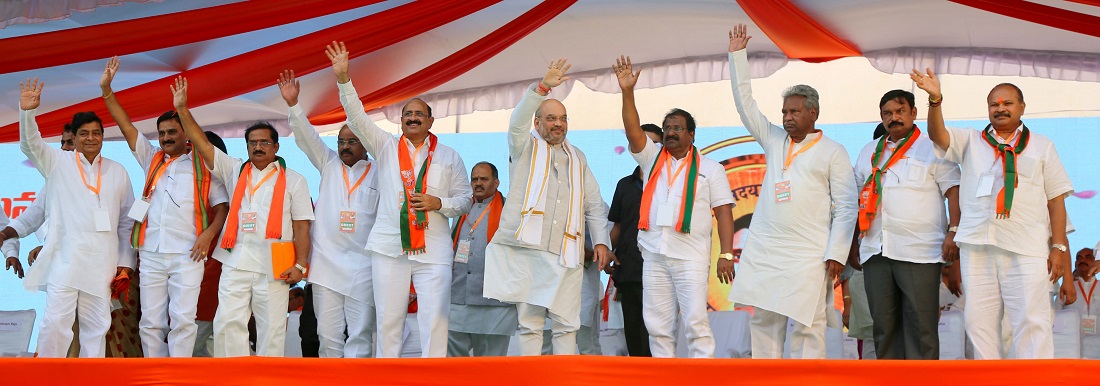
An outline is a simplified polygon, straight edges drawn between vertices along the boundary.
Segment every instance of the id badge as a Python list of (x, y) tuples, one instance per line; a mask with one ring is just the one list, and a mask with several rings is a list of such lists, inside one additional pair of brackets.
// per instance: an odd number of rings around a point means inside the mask
[(470, 247), (470, 242), (467, 238), (459, 241), (456, 249), (454, 261), (457, 263), (468, 263), (469, 259)]
[(656, 226), (663, 226), (665, 227), (675, 226), (676, 222), (675, 212), (676, 212), (675, 205), (666, 203), (658, 205), (657, 210)]
[(356, 212), (352, 211), (341, 211), (340, 214), (339, 228), (341, 232), (348, 233), (354, 233), (356, 228)]
[(96, 232), (107, 232), (111, 231), (110, 217), (106, 209), (94, 209), (94, 224)]
[(148, 211), (150, 207), (150, 203), (144, 199), (139, 200), (135, 200), (131, 207), (131, 208), (127, 215), (129, 218), (139, 222), (144, 222), (146, 218)]
[(783, 181), (775, 183), (775, 199), (777, 203), (787, 202), (792, 200), (791, 182), (788, 180)]
[(992, 194), (994, 181), (993, 174), (989, 172), (984, 172), (980, 177), (977, 185), (975, 198), (977, 198), (990, 196)]
[(1097, 323), (1097, 315), (1088, 315), (1081, 318), (1082, 335), (1096, 335)]
[(240, 214), (242, 215), (241, 224), (241, 230), (244, 232), (253, 233), (256, 231), (257, 213), (255, 212), (244, 212)]

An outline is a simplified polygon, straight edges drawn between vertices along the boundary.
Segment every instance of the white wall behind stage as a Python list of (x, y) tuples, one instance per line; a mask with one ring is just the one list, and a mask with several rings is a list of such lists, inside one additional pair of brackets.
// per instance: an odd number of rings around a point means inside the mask
[[(1056, 145), (1078, 195), (1066, 199), (1066, 205), (1077, 231), (1069, 236), (1072, 254), (1081, 248), (1094, 246), (1100, 238), (1100, 224), (1093, 220), (1100, 217), (1100, 198), (1091, 198), (1095, 191), (1100, 189), (1100, 173), (1096, 172), (1092, 155), (1100, 139), (1100, 117), (1046, 118), (1024, 120), (1030, 128), (1051, 138)], [(585, 152), (601, 188), (604, 200), (610, 202), (617, 180), (633, 171), (636, 164), (625, 150), (626, 142), (621, 129), (575, 131), (569, 135), (570, 140)], [(2, 144), (0, 148), (0, 166), (6, 170), (0, 188), (0, 197), (6, 214), (19, 213), (31, 203), (27, 199), (40, 189), (44, 180), (19, 149), (18, 144)], [(508, 184), (506, 139), (504, 133), (469, 133), (465, 134), (439, 134), (440, 141), (460, 152), (468, 168), (478, 161), (492, 162), (501, 169), (501, 187), (506, 188)], [(40, 316), (44, 305), (44, 293), (25, 291), (19, 280), (9, 271), (0, 273), (0, 310), (37, 309)], [(874, 123), (820, 125), (827, 135), (845, 145), (852, 159), (871, 139)], [(290, 138), (282, 138), (279, 154), (285, 158), (289, 167), (305, 175), (315, 197), (320, 176)], [(104, 155), (123, 164), (130, 173), (136, 195), (142, 186), (144, 175), (124, 142), (107, 142), (104, 147)], [(743, 127), (709, 127), (697, 129), (696, 144), (701, 148), (723, 140), (749, 134)], [(741, 155), (761, 153), (760, 147), (752, 142), (723, 148), (709, 155), (717, 161)], [(226, 140), (231, 155), (241, 157), (245, 155), (244, 141), (238, 138)], [(20, 259), (25, 263), (26, 253), (40, 244), (33, 236), (22, 240)], [(979, 128), (984, 127), (987, 121), (948, 121), (949, 126)], [(326, 144), (335, 147), (335, 137), (325, 137)], [(32, 352), (37, 338), (32, 338)]]

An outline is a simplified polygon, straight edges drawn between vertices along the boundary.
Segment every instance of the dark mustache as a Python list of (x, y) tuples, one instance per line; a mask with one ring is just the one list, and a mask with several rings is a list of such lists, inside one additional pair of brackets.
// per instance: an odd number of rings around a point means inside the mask
[(903, 126), (903, 122), (899, 121), (894, 121), (889, 124), (889, 126), (890, 128)]
[(1008, 112), (997, 112), (994, 114), (994, 118), (1003, 117), (1011, 117), (1011, 114)]
[(342, 150), (340, 154), (343, 155), (353, 155), (353, 153), (348, 149), (344, 149), (346, 150)]
[(256, 155), (265, 155), (266, 153), (264, 151), (260, 150), (256, 150), (251, 154)]
[(422, 125), (422, 121), (418, 120), (409, 120), (405, 122), (406, 126), (413, 125), (413, 124)]

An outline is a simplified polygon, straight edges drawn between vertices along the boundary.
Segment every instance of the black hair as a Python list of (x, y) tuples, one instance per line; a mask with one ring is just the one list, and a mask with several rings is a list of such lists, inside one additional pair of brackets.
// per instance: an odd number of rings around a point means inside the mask
[(278, 144), (278, 133), (276, 129), (268, 122), (261, 121), (253, 124), (247, 128), (246, 128), (244, 137), (248, 142), (250, 133), (255, 130), (269, 130), (271, 139), (273, 143)]
[(159, 116), (156, 122), (158, 129), (160, 124), (165, 121), (171, 120), (175, 120), (182, 128), (182, 123), (177, 111), (171, 110), (166, 112)]
[(896, 89), (888, 92), (884, 94), (880, 100), (879, 105), (880, 110), (886, 103), (891, 101), (902, 100), (906, 101), (911, 108), (915, 107), (915, 97), (913, 93), (904, 90)]
[(228, 153), (226, 145), (224, 141), (220, 136), (215, 133), (211, 131), (205, 131), (205, 134), (209, 142), (224, 153)]
[(662, 121), (662, 126), (664, 121), (673, 116), (679, 116), (685, 119), (688, 131), (694, 133), (696, 127), (696, 123), (692, 115), (686, 111), (678, 108), (674, 108), (665, 115)]
[(87, 111), (85, 112), (79, 112), (74, 115), (70, 124), (71, 132), (75, 135), (81, 126), (93, 122), (97, 123), (102, 131), (103, 126), (102, 121), (93, 111)]
[(644, 132), (654, 133), (660, 135), (658, 136), (663, 136), (663, 131), (661, 127), (655, 124), (654, 124), (648, 123), (650, 124), (643, 124), (641, 127)]
[(485, 161), (481, 161), (477, 163), (476, 163), (473, 168), (475, 168), (480, 165), (485, 165), (489, 167), (491, 171), (491, 174), (494, 179), (499, 179), (498, 172), (498, 168), (493, 164), (489, 162)]

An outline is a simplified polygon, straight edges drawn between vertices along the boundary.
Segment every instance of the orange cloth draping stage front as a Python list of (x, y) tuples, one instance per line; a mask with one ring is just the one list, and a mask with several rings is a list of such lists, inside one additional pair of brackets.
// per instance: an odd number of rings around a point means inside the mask
[(226, 359), (196, 358), (159, 359), (54, 359), (32, 358), (0, 359), (3, 384), (14, 385), (359, 385), (542, 385), (565, 386), (588, 385), (833, 385), (1077, 385), (1100, 374), (1100, 361), (1076, 360), (926, 361), (788, 360), (712, 359), (667, 359), (583, 356), (407, 359), (232, 358)]

